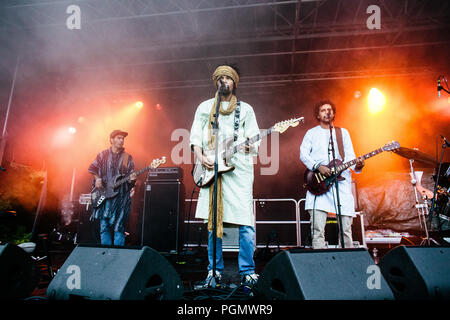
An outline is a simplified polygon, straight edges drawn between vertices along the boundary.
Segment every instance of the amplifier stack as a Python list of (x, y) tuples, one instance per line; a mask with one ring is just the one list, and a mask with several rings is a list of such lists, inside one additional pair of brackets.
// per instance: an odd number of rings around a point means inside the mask
[(181, 168), (177, 167), (161, 167), (149, 171), (144, 187), (144, 200), (142, 222), (141, 245), (148, 246), (162, 253), (178, 253), (182, 247), (182, 233), (183, 213), (185, 194), (184, 187), (182, 182), (183, 172)]

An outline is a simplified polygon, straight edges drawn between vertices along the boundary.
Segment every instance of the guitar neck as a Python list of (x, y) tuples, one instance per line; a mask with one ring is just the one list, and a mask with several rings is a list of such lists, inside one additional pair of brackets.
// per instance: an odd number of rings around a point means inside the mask
[(352, 166), (355, 165), (358, 159), (362, 159), (363, 160), (368, 159), (383, 152), (383, 151), (382, 147), (371, 152), (354, 159), (343, 164), (337, 167), (337, 171), (339, 172), (343, 171)]
[[(114, 184), (114, 188), (115, 188), (128, 181), (129, 181), (130, 175), (129, 175), (126, 177), (121, 179)], [(137, 176), (148, 170), (152, 168), (152, 165), (149, 166), (144, 168), (136, 172), (135, 172)]]
[(233, 153), (235, 153), (245, 146), (245, 145), (249, 145), (254, 143), (260, 140), (271, 133), (272, 132), (272, 128), (268, 128), (270, 129), (265, 130), (261, 133), (259, 133), (251, 138), (237, 145), (233, 148)]

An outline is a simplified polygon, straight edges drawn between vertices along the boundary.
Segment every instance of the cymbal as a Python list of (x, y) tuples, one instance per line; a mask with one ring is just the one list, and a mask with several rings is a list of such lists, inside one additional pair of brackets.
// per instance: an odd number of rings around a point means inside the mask
[(425, 153), (415, 149), (411, 149), (403, 147), (401, 147), (392, 151), (397, 154), (399, 154), (398, 155), (407, 159), (412, 159), (430, 167), (434, 167), (438, 165), (438, 163), (434, 158), (434, 157)]

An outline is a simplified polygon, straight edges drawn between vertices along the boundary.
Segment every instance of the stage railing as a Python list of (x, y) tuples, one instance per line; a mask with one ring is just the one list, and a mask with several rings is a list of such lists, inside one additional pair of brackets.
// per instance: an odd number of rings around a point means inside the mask
[[(309, 221), (301, 221), (300, 216), (300, 204), (306, 200), (304, 199), (297, 200), (289, 198), (281, 198), (279, 199), (253, 199), (253, 210), (255, 218), (256, 230), (255, 228), (256, 238), (261, 230), (259, 230), (258, 225), (262, 226), (267, 225), (279, 226), (286, 225), (295, 225), (295, 237), (294, 241), (290, 243), (265, 245), (256, 243), (257, 248), (269, 246), (270, 247), (278, 247), (282, 248), (295, 246), (299, 247), (302, 245), (301, 236), (301, 224), (309, 223)], [(271, 220), (270, 218), (277, 217), (277, 212), (270, 212), (270, 214), (265, 217), (258, 213), (258, 208), (264, 208), (267, 203), (273, 203), (288, 204), (289, 208), (294, 212), (293, 218)], [(224, 225), (224, 230), (223, 247), (224, 251), (234, 251), (238, 250), (238, 228), (228, 228)], [(185, 214), (184, 224), (187, 225), (204, 224), (204, 220), (192, 218), (195, 216), (195, 206), (192, 205), (192, 209), (190, 213), (190, 219)], [(198, 243), (190, 243), (188, 238), (184, 240), (189, 242), (184, 244), (187, 247), (198, 246)], [(191, 199), (185, 199), (187, 206), (187, 210), (189, 210)], [(192, 199), (192, 202), (197, 202), (199, 199)], [(286, 216), (292, 216), (289, 212)]]

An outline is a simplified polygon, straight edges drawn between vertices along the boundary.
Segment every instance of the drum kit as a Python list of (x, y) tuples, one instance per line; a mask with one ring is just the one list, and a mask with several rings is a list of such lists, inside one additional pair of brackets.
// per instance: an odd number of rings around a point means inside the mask
[[(422, 241), (421, 245), (425, 244), (430, 246), (430, 242), (438, 243), (429, 236), (429, 230), (427, 224), (427, 219), (430, 223), (430, 226), (438, 231), (442, 231), (441, 228), (444, 224), (450, 225), (450, 168), (449, 163), (443, 163), (438, 161), (433, 157), (416, 149), (412, 149), (401, 147), (393, 152), (404, 158), (409, 159), (410, 167), (411, 182), (414, 187), (415, 199), (415, 207), (417, 210), (421, 228), (425, 230), (426, 238)], [(415, 171), (412, 163), (417, 162), (421, 167), (430, 168), (434, 168), (433, 178), (435, 182), (435, 190), (430, 190), (422, 187), (421, 180), (424, 171)], [(436, 216), (437, 225), (431, 223)], [(434, 204), (434, 210), (430, 209)]]

